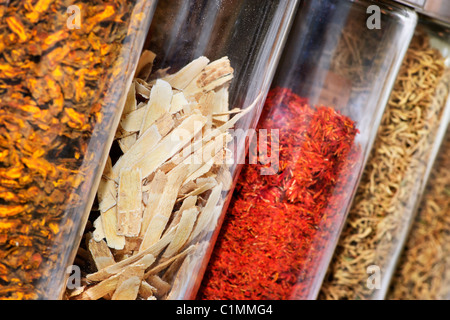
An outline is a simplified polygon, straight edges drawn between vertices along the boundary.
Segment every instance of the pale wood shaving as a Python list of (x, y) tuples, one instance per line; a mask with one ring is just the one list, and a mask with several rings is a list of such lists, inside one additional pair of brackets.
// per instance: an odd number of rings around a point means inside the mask
[(132, 166), (137, 167), (142, 169), (143, 177), (147, 177), (153, 173), (156, 169), (178, 152), (199, 132), (201, 131), (203, 126), (206, 122), (206, 119), (200, 115), (193, 115), (185, 120), (167, 136)]
[(227, 120), (226, 118), (225, 122), (229, 120), (229, 115), (240, 113), (245, 111), (244, 110), (237, 108), (236, 108), (232, 110), (222, 111), (219, 112), (219, 111), (213, 113), (212, 116), (215, 117), (219, 118), (220, 117), (227, 116)]
[(135, 300), (138, 294), (140, 286), (144, 276), (144, 271), (154, 263), (156, 259), (152, 254), (148, 254), (139, 261), (133, 264), (126, 268), (122, 271), (118, 280), (117, 287), (112, 297), (112, 300)]
[(222, 190), (222, 185), (220, 184), (213, 188), (205, 206), (201, 212), (198, 219), (194, 229), (191, 234), (188, 243), (189, 243), (199, 235), (203, 231), (207, 228), (213, 217), (214, 210), (220, 199), (221, 194)]
[(151, 91), (148, 104), (146, 108), (146, 112), (144, 116), (140, 130), (139, 130), (142, 135), (146, 130), (153, 125), (156, 120), (169, 111), (171, 105), (173, 93), (172, 88), (169, 83), (162, 80), (157, 80)]
[(225, 85), (218, 90), (215, 95), (213, 103), (213, 117), (217, 120), (221, 121), (226, 122), (229, 120), (229, 114), (237, 112), (241, 112), (241, 109), (234, 109), (230, 111), (229, 110), (229, 94), (228, 87), (229, 86)]
[(122, 156), (114, 165), (112, 175), (113, 179), (118, 179), (120, 171), (123, 167), (131, 167), (134, 163), (139, 161), (144, 158), (147, 153), (149, 149), (153, 149), (158, 143), (162, 138), (156, 126), (153, 126), (147, 130), (145, 134), (140, 137), (135, 144), (131, 147), (129, 151)]
[(87, 279), (90, 281), (101, 281), (108, 278), (112, 275), (116, 274), (120, 272), (125, 268), (129, 266), (138, 262), (148, 255), (156, 256), (174, 239), (175, 230), (173, 229), (163, 236), (157, 243), (143, 251), (139, 253), (105, 268), (98, 271), (92, 274), (87, 275)]
[(100, 215), (94, 222), (93, 225), (94, 227), (93, 238), (98, 242), (104, 239), (105, 239), (105, 234), (103, 229), (102, 218)]
[(146, 108), (140, 108), (131, 111), (123, 116), (120, 122), (120, 125), (124, 131), (134, 133), (139, 131), (142, 125), (142, 122), (147, 110)]
[(194, 80), (207, 66), (210, 61), (205, 57), (200, 57), (187, 65), (178, 72), (172, 75), (165, 77), (164, 80), (171, 84), (175, 88), (181, 90), (185, 89), (187, 85), (194, 81)]
[(186, 95), (193, 95), (210, 91), (224, 84), (229, 82), (233, 77), (233, 70), (227, 57), (224, 57), (220, 59), (210, 63), (195, 77), (183, 91), (184, 91)]
[(153, 66), (154, 61), (156, 57), (156, 54), (149, 50), (144, 50), (137, 65), (135, 75), (136, 73), (136, 78), (138, 78), (143, 80), (147, 80), (151, 73)]
[(199, 109), (202, 114), (207, 117), (212, 118), (214, 111), (214, 107), (215, 97), (216, 95), (214, 91), (209, 91), (200, 97), (199, 102), (198, 100), (199, 105)]
[[(213, 189), (218, 183), (218, 182), (215, 178), (211, 177), (206, 177), (208, 178), (201, 178), (197, 179), (195, 185), (194, 183), (195, 188), (188, 193), (187, 194), (183, 194), (182, 189), (180, 189), (179, 200), (183, 200), (185, 199), (192, 198), (192, 196), (196, 196), (202, 194), (207, 191)], [(190, 181), (186, 183), (188, 184), (193, 181)]]
[(148, 200), (147, 205), (144, 210), (143, 217), (142, 226), (140, 234), (143, 237), (148, 228), (148, 226), (154, 215), (155, 210), (163, 193), (164, 188), (167, 183), (167, 175), (161, 171), (157, 171), (152, 181), (148, 185), (143, 187), (143, 189), (148, 189)]
[(228, 191), (231, 189), (233, 182), (233, 178), (229, 169), (226, 165), (221, 165), (216, 177), (217, 183), (221, 183), (223, 186), (223, 191)]
[(91, 254), (96, 266), (99, 270), (107, 267), (114, 264), (115, 262), (114, 258), (108, 246), (105, 241), (101, 240), (102, 241), (97, 241), (93, 238), (89, 240), (88, 245), (88, 249)]
[(105, 236), (106, 241), (109, 247), (119, 250), (123, 249), (125, 245), (125, 237), (116, 233), (117, 227), (117, 206), (114, 206), (106, 211), (101, 213), (101, 217), (102, 229)]
[(87, 300), (97, 300), (102, 298), (108, 295), (113, 293), (117, 286), (120, 277), (120, 273), (115, 275), (93, 286), (88, 287), (85, 291), (81, 293), (80, 299)]
[(171, 114), (167, 113), (161, 117), (157, 120), (155, 124), (158, 130), (158, 131), (163, 138), (169, 133), (171, 132), (175, 125), (175, 122)]
[[(106, 211), (116, 205), (116, 186), (114, 181), (108, 178), (104, 174), (100, 181), (99, 186), (97, 191), (97, 195), (99, 203), (99, 208), (101, 212)], [(111, 176), (112, 169), (107, 173)]]
[(181, 219), (177, 225), (177, 229), (173, 240), (166, 249), (162, 257), (165, 258), (169, 258), (176, 254), (181, 249), (188, 239), (192, 231), (198, 215), (199, 211), (197, 207), (195, 207), (185, 210), (181, 214)]
[(129, 91), (127, 95), (123, 112), (125, 114), (127, 114), (137, 109), (136, 89), (136, 86), (134, 81), (133, 81), (130, 87)]
[(121, 250), (115, 250), (117, 249), (112, 250), (115, 258), (117, 262), (121, 261), (128, 258), (129, 257), (139, 250), (140, 245), (142, 241), (143, 240), (139, 237), (126, 237), (125, 247)]
[(174, 114), (180, 111), (185, 107), (189, 105), (189, 102), (184, 95), (183, 92), (179, 92), (175, 94), (174, 94), (172, 99), (172, 103), (169, 112), (172, 114)]
[(192, 208), (196, 205), (198, 198), (197, 196), (189, 196), (183, 200), (182, 204), (179, 210), (174, 213), (173, 212), (173, 217), (171, 222), (168, 228), (169, 230), (175, 227), (176, 227), (179, 222), (184, 211)]
[(119, 280), (118, 278), (117, 286), (112, 297), (112, 300), (135, 300), (137, 297), (142, 280), (144, 273), (144, 269), (140, 266), (134, 266), (127, 269), (128, 272), (120, 275)]
[(157, 289), (149, 284), (147, 281), (143, 280), (142, 280), (140, 284), (139, 290), (138, 293), (141, 298), (147, 300), (153, 298), (157, 299), (154, 297), (154, 293), (157, 292)]
[(138, 167), (137, 169), (125, 169), (121, 170), (118, 190), (117, 213), (117, 234), (129, 237), (133, 237), (138, 236), (141, 228), (142, 216), (142, 192), (141, 183), (142, 179), (141, 175), (141, 171)]
[(180, 165), (168, 174), (167, 181), (155, 210), (152, 214), (153, 218), (151, 219), (144, 236), (140, 250), (144, 250), (158, 241), (163, 232), (172, 213), (177, 198), (178, 192), (182, 184), (189, 172), (189, 165)]
[(135, 133), (128, 135), (118, 140), (119, 145), (123, 153), (124, 153), (128, 152), (135, 143), (137, 140), (137, 134)]
[(134, 82), (135, 84), (136, 94), (138, 94), (142, 97), (149, 100), (151, 91), (147, 86), (141, 83), (144, 81), (139, 81), (138, 79)]
[(153, 287), (156, 288), (156, 292), (154, 292), (155, 296), (160, 299), (164, 297), (170, 290), (172, 286), (168, 283), (163, 280), (158, 276), (157, 275), (153, 275), (149, 277), (145, 280)]
[(178, 272), (172, 276), (175, 278), (171, 278), (172, 286), (172, 290), (167, 294), (167, 299), (176, 300), (182, 299), (184, 297), (186, 289), (197, 280), (189, 276), (190, 275), (199, 273), (200, 271), (201, 260), (198, 259), (197, 256), (201, 257), (205, 255), (210, 243), (207, 241), (201, 241), (197, 246), (196, 250), (195, 255), (188, 255), (181, 263), (178, 267)]
[(148, 278), (149, 276), (154, 275), (165, 269), (175, 261), (179, 259), (181, 259), (188, 255), (189, 253), (193, 252), (196, 246), (192, 245), (182, 252), (177, 255), (172, 257), (169, 259), (164, 261), (154, 268), (150, 270), (145, 273), (144, 278)]

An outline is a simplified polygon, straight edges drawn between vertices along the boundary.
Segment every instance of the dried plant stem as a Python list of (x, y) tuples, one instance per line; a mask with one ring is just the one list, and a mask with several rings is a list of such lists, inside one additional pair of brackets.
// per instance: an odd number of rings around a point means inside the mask
[(450, 127), (432, 172), (423, 198), (397, 270), (392, 282), (390, 291), (387, 297), (388, 299), (427, 300), (448, 300), (450, 296)]
[(348, 223), (343, 232), (320, 294), (320, 299), (372, 299), (378, 292), (367, 287), (367, 268), (372, 265), (380, 266), (382, 274), (392, 265), (402, 236), (406, 232), (418, 196), (423, 188), (425, 175), (428, 170), (428, 162), (448, 95), (448, 78), (445, 74), (444, 60), (439, 51), (431, 48), (428, 36), (419, 32), (413, 39), (396, 81), (373, 148), (348, 217)]

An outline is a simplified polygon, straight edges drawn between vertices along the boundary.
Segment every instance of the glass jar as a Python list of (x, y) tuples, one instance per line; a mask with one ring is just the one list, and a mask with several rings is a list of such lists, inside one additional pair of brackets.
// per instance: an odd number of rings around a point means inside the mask
[(262, 3), (250, 0), (167, 0), (158, 3), (127, 101), (97, 196), (98, 202), (92, 210), (78, 257), (82, 278), (89, 280), (78, 288), (67, 292), (69, 299), (194, 299), (233, 189), (236, 176), (245, 158), (246, 142), (257, 122), (297, 5), (297, 1), (266, 1)]
[(301, 3), (258, 125), (258, 137), (250, 146), (248, 161), (241, 174), (199, 294), (199, 299), (315, 299), (318, 293), (337, 242), (361, 174), (373, 141), (399, 67), (415, 28), (417, 17), (413, 10), (387, 2), (315, 0)]
[(450, 110), (449, 101), (450, 70), (449, 29), (421, 15), (416, 30), (405, 57), (380, 126), (372, 152), (367, 164), (347, 221), (348, 225), (344, 230), (334, 258), (329, 271), (329, 275), (322, 289), (322, 297), (329, 299), (384, 299), (410, 227), (447, 125)]
[(148, 30), (155, 2), (145, 0), (108, 2), (92, 0), (81, 2), (71, 1), (8, 1), (6, 5), (0, 5), (0, 241), (0, 299), (59, 299), (64, 294), (68, 268), (73, 262), (95, 194), (125, 99), (127, 89), (131, 84), (135, 67)]
[[(449, 234), (450, 223), (449, 219), (450, 205), (450, 126), (449, 126), (435, 161), (416, 215), (392, 279), (387, 299), (404, 300), (448, 300), (450, 296), (449, 258), (450, 254), (449, 241)], [(426, 31), (434, 48), (438, 49), (445, 59), (446, 80), (443, 76), (441, 81), (440, 94), (437, 90), (435, 95), (442, 95), (449, 106), (450, 80), (450, 27), (428, 22)], [(436, 137), (436, 146), (442, 140)]]
[(447, 133), (433, 168), (416, 216), (392, 280), (388, 294), (386, 298), (390, 300), (448, 300), (450, 296), (449, 258), (450, 254), (449, 245), (449, 231), (450, 223), (448, 213), (450, 209), (450, 129)]

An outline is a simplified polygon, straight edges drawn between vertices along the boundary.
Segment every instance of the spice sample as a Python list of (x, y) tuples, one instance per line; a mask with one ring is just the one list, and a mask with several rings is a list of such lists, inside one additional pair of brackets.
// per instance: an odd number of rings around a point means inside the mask
[(450, 276), (449, 271), (450, 257), (450, 133), (449, 127), (429, 180), (416, 217), (391, 285), (391, 289), (387, 297), (389, 299), (404, 300), (447, 300), (450, 296)]
[(8, 1), (0, 6), (0, 233), (0, 299), (59, 299), (64, 289), (67, 268), (72, 262), (93, 196), (92, 190), (97, 184), (118, 119), (116, 115), (122, 111), (122, 90), (132, 77), (139, 56), (129, 51), (141, 47), (151, 18), (143, 12), (151, 13), (154, 1), (91, 1), (51, 1)]
[[(427, 33), (418, 31), (411, 42), (394, 87), (373, 148), (352, 206), (345, 228), (321, 291), (320, 299), (382, 299), (385, 295), (391, 274), (411, 221), (417, 199), (421, 193), (428, 175), (430, 164), (433, 160), (436, 141), (442, 128), (442, 120), (449, 91), (449, 74), (444, 64), (445, 60), (440, 51), (432, 47)], [(376, 267), (382, 277), (371, 282), (369, 278), (373, 273)]]
[(168, 299), (179, 294), (184, 282), (192, 276), (189, 272), (190, 259), (201, 259), (202, 250), (209, 243), (203, 237), (214, 229), (223, 205), (222, 192), (230, 189), (232, 181), (227, 160), (231, 155), (227, 147), (232, 138), (229, 129), (252, 108), (228, 110), (228, 87), (234, 72), (227, 57), (210, 62), (206, 57), (198, 58), (174, 74), (166, 74), (166, 70), (159, 70), (149, 76), (155, 56), (151, 51), (144, 51), (136, 73), (138, 77), (133, 82), (115, 139), (121, 150), (118, 154), (112, 149), (97, 195), (100, 214), (92, 211), (93, 228), (85, 233), (86, 245), (80, 248), (81, 252), (88, 253), (83, 272), (86, 280), (83, 287), (67, 293), (71, 299), (110, 299), (114, 300), (155, 299)]
[[(337, 112), (333, 108), (322, 106), (316, 108), (308, 105), (307, 100), (298, 96), (288, 89), (275, 88), (268, 95), (257, 133), (267, 130), (267, 145), (259, 143), (257, 148), (250, 148), (249, 157), (258, 157), (258, 164), (245, 165), (238, 180), (235, 193), (226, 216), (199, 293), (198, 299), (301, 299), (307, 296), (315, 276), (317, 263), (322, 257), (327, 241), (339, 229), (335, 219), (342, 219), (355, 176), (353, 168), (360, 156), (359, 150), (353, 142), (358, 132), (353, 121)], [(269, 167), (267, 159), (279, 156), (279, 168)]]

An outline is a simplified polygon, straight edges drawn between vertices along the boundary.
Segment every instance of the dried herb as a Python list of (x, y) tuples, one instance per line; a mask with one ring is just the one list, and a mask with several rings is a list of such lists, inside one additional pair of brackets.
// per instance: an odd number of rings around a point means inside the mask
[[(258, 130), (279, 129), (279, 141), (269, 144), (267, 154), (260, 154), (260, 148), (251, 156), (260, 158), (257, 165), (246, 164), (238, 180), (235, 193), (224, 222), (198, 295), (198, 299), (300, 299), (310, 296), (311, 284), (321, 276), (319, 266), (328, 251), (332, 249), (333, 243), (346, 212), (346, 207), (351, 198), (352, 184), (355, 180), (354, 168), (360, 157), (359, 149), (353, 143), (358, 132), (353, 121), (330, 108), (322, 106), (315, 108), (308, 105), (306, 99), (301, 98), (288, 89), (275, 88), (268, 95)], [(261, 169), (270, 169), (266, 163), (267, 157), (271, 157), (279, 151), (279, 170), (275, 170), (269, 175), (261, 175)], [(278, 137), (269, 133), (268, 142)], [(270, 147), (279, 145), (279, 150), (274, 150)], [(251, 147), (249, 152), (255, 152)]]
[[(141, 12), (149, 9), (153, 1), (113, 1), (109, 2), (92, 0), (81, 3), (73, 1), (17, 1), (11, 0), (0, 6), (0, 227), (0, 299), (58, 298), (64, 285), (65, 269), (73, 257), (73, 250), (83, 225), (82, 218), (87, 209), (89, 196), (100, 166), (106, 155), (107, 142), (116, 114), (120, 107), (119, 99), (131, 71), (131, 65), (136, 59), (127, 54), (138, 38), (144, 36), (139, 27), (148, 20)], [(82, 15), (80, 29), (69, 29), (67, 9), (70, 5), (77, 5)], [(124, 60), (121, 54), (125, 54), (128, 60)]]
[(424, 186), (430, 158), (448, 95), (448, 75), (445, 71), (444, 59), (438, 50), (431, 48), (427, 34), (419, 31), (414, 37), (402, 65), (379, 129), (378, 134), (347, 220), (347, 226), (344, 230), (320, 294), (320, 299), (369, 299), (375, 297), (383, 291), (367, 287), (368, 267), (373, 265), (380, 267), (382, 276), (390, 276), (386, 273), (395, 261), (399, 246), (408, 227), (417, 198)]
[(121, 153), (111, 149), (110, 158), (97, 193), (100, 213), (92, 211), (93, 228), (85, 233), (86, 245), (80, 251), (79, 260), (84, 261), (83, 276), (86, 280), (83, 288), (67, 292), (70, 299), (140, 299), (175, 299), (183, 297), (186, 285), (192, 278), (192, 266), (204, 256), (203, 250), (208, 244), (204, 237), (214, 229), (224, 203), (222, 196), (231, 186), (231, 172), (226, 160), (230, 155), (226, 148), (232, 137), (229, 129), (252, 108), (229, 110), (228, 87), (233, 77), (234, 71), (227, 56), (211, 62), (204, 56), (193, 61), (173, 75), (161, 70), (150, 73), (155, 56), (152, 52), (144, 51), (136, 73), (144, 76), (134, 79), (116, 137)]
[(427, 185), (425, 193), (420, 205), (417, 216), (413, 225), (397, 269), (391, 284), (391, 289), (386, 298), (391, 299), (422, 300), (448, 300), (450, 292), (450, 213), (450, 128), (449, 128)]

